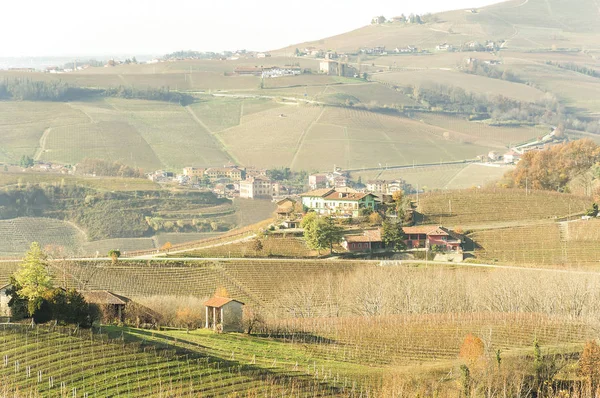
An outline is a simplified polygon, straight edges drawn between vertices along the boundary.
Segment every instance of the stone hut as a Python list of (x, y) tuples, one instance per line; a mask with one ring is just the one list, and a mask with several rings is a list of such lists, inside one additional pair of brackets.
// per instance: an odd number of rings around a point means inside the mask
[(206, 308), (205, 323), (205, 328), (220, 332), (243, 332), (243, 325), (242, 321), (243, 315), (243, 309), (244, 303), (240, 301), (229, 298), (215, 296), (204, 303)]
[(103, 312), (109, 319), (105, 319), (106, 322), (110, 319), (115, 319), (121, 322), (124, 322), (124, 311), (127, 304), (130, 300), (128, 298), (118, 295), (106, 290), (92, 290), (88, 291), (82, 291), (81, 294), (89, 304), (95, 304), (102, 308)]

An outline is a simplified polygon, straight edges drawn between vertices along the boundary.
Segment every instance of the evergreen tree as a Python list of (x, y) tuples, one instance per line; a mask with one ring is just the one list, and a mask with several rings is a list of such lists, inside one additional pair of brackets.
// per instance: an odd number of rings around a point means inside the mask
[(383, 223), (382, 230), (382, 240), (386, 248), (394, 250), (402, 250), (406, 249), (405, 239), (406, 239), (400, 222), (394, 222), (389, 219), (385, 219)]

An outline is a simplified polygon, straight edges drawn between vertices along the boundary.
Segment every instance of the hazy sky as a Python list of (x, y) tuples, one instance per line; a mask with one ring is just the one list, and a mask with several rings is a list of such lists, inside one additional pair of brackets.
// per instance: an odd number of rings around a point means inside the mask
[(374, 15), (394, 16), (403, 13), (421, 13), (480, 6), (495, 3), (499, 0), (427, 0), (413, 1), (403, 0), (298, 0), (294, 1), (274, 0), (109, 0), (91, 2), (83, 0), (1, 0), (3, 17), (0, 26), (0, 57), (24, 56), (125, 54), (162, 54), (182, 49), (205, 51), (219, 51), (245, 48), (259, 50), (276, 49), (300, 42), (319, 39), (354, 29), (366, 25)]

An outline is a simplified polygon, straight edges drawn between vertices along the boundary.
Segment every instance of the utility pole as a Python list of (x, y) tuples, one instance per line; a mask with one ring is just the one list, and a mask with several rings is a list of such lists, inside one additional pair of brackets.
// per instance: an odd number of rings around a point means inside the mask
[(526, 196), (528, 196), (528, 177), (526, 177)]
[(452, 214), (451, 199), (449, 199), (449, 211), (451, 217)]

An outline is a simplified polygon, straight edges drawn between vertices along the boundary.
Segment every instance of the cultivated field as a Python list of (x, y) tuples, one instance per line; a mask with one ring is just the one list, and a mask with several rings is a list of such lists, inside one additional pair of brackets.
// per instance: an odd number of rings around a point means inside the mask
[(550, 128), (542, 126), (492, 126), (484, 122), (470, 122), (464, 117), (457, 117), (453, 116), (428, 113), (417, 113), (414, 118), (424, 122), (447, 130), (451, 139), (481, 146), (496, 148), (500, 155), (510, 147), (545, 135), (550, 132)]
[(88, 397), (117, 396), (139, 397), (158, 396), (182, 397), (187, 396), (228, 396), (232, 397), (274, 395), (302, 392), (302, 396), (334, 396), (339, 389), (303, 372), (286, 371), (269, 366), (263, 363), (252, 363), (229, 358), (227, 351), (206, 350), (182, 348), (162, 342), (154, 343), (154, 337), (139, 330), (135, 343), (128, 343), (116, 338), (109, 340), (106, 334), (95, 334), (88, 331), (81, 331), (75, 335), (68, 329), (56, 331), (41, 327), (31, 330), (17, 326), (0, 331), (0, 343), (6, 366), (0, 369), (0, 393), (7, 395), (84, 396)]
[(40, 140), (47, 129), (74, 125), (87, 122), (85, 115), (73, 109), (66, 104), (60, 103), (25, 102), (0, 102), (0, 134), (2, 138), (2, 144), (0, 148), (0, 162), (17, 163), (23, 154), (33, 157), (40, 146)]
[(0, 256), (5, 256), (9, 257), (14, 256), (19, 257), (29, 249), (31, 242), (39, 242), (42, 248), (48, 245), (59, 246), (64, 248), (64, 254), (68, 256), (79, 254), (82, 245), (86, 239), (85, 233), (72, 224), (63, 221), (47, 218), (20, 217), (20, 218), (5, 220), (0, 220)]
[[(335, 165), (347, 168), (373, 167), (380, 163), (393, 165), (454, 160), (472, 158), (481, 153), (487, 153), (490, 148), (471, 144), (465, 144), (444, 135), (445, 129), (404, 118), (355, 109), (308, 106), (301, 106), (266, 111), (246, 117), (240, 126), (231, 128), (219, 134), (229, 151), (244, 164), (252, 164), (258, 166), (287, 166), (297, 170), (326, 170)], [(269, 158), (262, 156), (268, 148)]]
[[(281, 257), (304, 258), (317, 256), (317, 252), (309, 249), (302, 238), (267, 237), (261, 240), (262, 250), (257, 250), (255, 240), (250, 240), (238, 243), (211, 247), (188, 252), (183, 256), (196, 257), (205, 257), (209, 258), (216, 257), (232, 257), (236, 258), (251, 257)], [(176, 254), (175, 256), (181, 256)]]
[(458, 86), (469, 92), (493, 96), (501, 95), (508, 98), (526, 102), (533, 102), (543, 98), (544, 92), (524, 84), (510, 82), (497, 79), (493, 79), (482, 76), (468, 74), (453, 70), (420, 70), (416, 71), (397, 71), (374, 75), (373, 79), (384, 83), (388, 83), (400, 86), (408, 86), (427, 87), (433, 85)]
[(600, 269), (600, 248), (597, 243), (599, 239), (600, 221), (571, 221), (573, 222), (556, 223), (533, 226), (515, 227), (482, 231), (478, 231), (470, 236), (477, 244), (476, 255), (483, 261), (497, 261), (510, 264), (543, 265), (559, 265), (567, 267), (584, 267), (588, 269)]
[(506, 222), (522, 222), (540, 220), (553, 220), (558, 217), (563, 217), (584, 212), (590, 205), (592, 198), (544, 191), (530, 191), (527, 195), (525, 190), (497, 189), (477, 189), (436, 192), (420, 195), (418, 206), (418, 211), (425, 215), (425, 222), (453, 226), (482, 225)]

